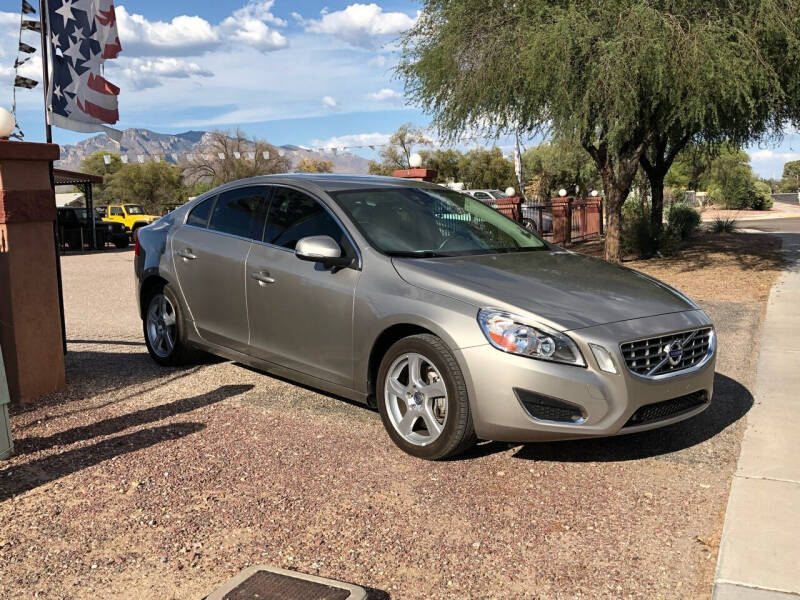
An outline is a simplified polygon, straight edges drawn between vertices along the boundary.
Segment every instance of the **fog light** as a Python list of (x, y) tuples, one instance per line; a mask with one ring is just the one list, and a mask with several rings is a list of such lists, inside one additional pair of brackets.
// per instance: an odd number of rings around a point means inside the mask
[(610, 373), (615, 374), (618, 373), (613, 360), (607, 349), (602, 346), (594, 344), (589, 344), (593, 354), (601, 370)]

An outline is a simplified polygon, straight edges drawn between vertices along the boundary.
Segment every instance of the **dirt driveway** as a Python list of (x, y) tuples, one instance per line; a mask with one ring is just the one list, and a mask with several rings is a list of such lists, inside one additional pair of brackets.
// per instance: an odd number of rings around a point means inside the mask
[(704, 239), (682, 257), (634, 265), (676, 284), (698, 300), (716, 322), (721, 345), (714, 403), (702, 416), (664, 430), (606, 440), (520, 445), (485, 443), (461, 461), (426, 463), (402, 454), (388, 441), (376, 412), (225, 362), (211, 361), (189, 369), (162, 369), (151, 362), (140, 339), (130, 251), (63, 258), (69, 348), (68, 391), (33, 407), (12, 407), (16, 457), (0, 466), (0, 598), (200, 598), (247, 565), (264, 563), (354, 582), (373, 588), (373, 598), (700, 598), (709, 596), (721, 526), (745, 415), (750, 407), (757, 339), (766, 295), (781, 265), (772, 239), (752, 233)]

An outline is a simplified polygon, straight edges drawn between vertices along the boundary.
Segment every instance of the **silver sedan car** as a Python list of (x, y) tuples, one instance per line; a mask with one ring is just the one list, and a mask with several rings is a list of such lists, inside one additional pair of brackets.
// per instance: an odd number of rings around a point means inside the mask
[(338, 395), (377, 407), (390, 437), (405, 452), (428, 459), (442, 459), (465, 451), (480, 439), (518, 442), (556, 440), (632, 433), (668, 425), (696, 415), (711, 403), (716, 348), (714, 327), (706, 314), (685, 295), (645, 275), (553, 246), (474, 198), (432, 184), (383, 177), (291, 174), (242, 180), (214, 189), (139, 231), (135, 263), (144, 336), (152, 359), (163, 365), (186, 364), (201, 350)]

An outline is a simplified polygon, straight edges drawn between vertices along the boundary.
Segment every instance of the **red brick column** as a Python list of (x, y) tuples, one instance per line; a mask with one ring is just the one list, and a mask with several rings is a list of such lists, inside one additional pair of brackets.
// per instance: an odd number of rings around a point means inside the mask
[(414, 180), (431, 182), (435, 180), (438, 174), (436, 170), (421, 168), (413, 168), (409, 169), (395, 170), (392, 175), (394, 177)]
[(54, 192), (50, 182), (49, 163), (59, 158), (59, 146), (51, 144), (38, 144), (0, 140), (0, 341), (12, 401), (27, 401), (65, 388), (65, 370), (61, 336), (61, 321), (58, 296), (53, 226), (56, 216)]
[(601, 197), (590, 197), (586, 199), (586, 235), (601, 234), (602, 232)]
[(551, 199), (553, 222), (553, 243), (558, 244), (566, 244), (571, 242), (571, 213), (570, 206), (571, 198), (562, 197)]
[(497, 210), (509, 218), (519, 223), (522, 223), (522, 211), (521, 207), (522, 203), (522, 199), (518, 197), (508, 197), (504, 198), (500, 198), (495, 200)]

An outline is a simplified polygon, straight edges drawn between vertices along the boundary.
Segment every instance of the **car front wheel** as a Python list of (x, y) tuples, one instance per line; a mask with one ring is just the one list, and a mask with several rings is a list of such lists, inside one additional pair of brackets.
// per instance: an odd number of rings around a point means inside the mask
[(440, 460), (460, 454), (474, 445), (476, 441), (464, 377), (452, 353), (440, 338), (428, 333), (404, 338), (393, 345), (382, 360), (376, 385), (379, 411), (385, 428), (396, 445), (409, 454), (429, 460)]

